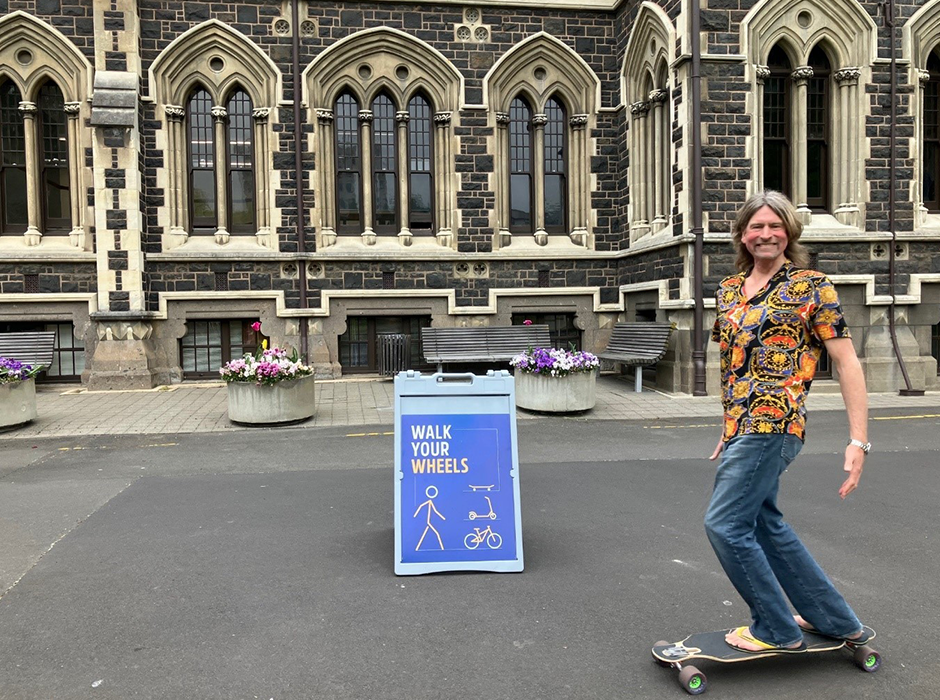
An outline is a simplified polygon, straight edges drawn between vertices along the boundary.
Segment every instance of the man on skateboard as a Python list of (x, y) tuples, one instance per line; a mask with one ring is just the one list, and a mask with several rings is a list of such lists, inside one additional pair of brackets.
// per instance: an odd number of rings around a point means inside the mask
[[(779, 192), (767, 191), (751, 196), (739, 212), (732, 231), (739, 273), (723, 279), (717, 291), (717, 317), (711, 337), (719, 343), (724, 423), (722, 436), (710, 459), (720, 458), (713, 495), (705, 519), (706, 533), (729, 579), (751, 609), (752, 625), (731, 630), (725, 638), (728, 645), (743, 651), (804, 651), (802, 629), (863, 645), (869, 636), (855, 614), (786, 522), (776, 504), (780, 476), (804, 446), (805, 400), (824, 346), (836, 370), (848, 415), (849, 437), (843, 468), (848, 475), (838, 492), (843, 499), (856, 489), (870, 445), (867, 441), (867, 394), (863, 376), (834, 286), (824, 274), (808, 269), (808, 255), (798, 241), (803, 228), (790, 201)], [(790, 615), (787, 597), (800, 615)]]

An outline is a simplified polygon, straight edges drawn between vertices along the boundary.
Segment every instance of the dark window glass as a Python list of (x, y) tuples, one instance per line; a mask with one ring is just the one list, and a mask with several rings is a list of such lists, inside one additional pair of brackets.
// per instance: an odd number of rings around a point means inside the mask
[(17, 332), (52, 331), (56, 333), (53, 349), (53, 357), (51, 365), (41, 372), (37, 378), (37, 382), (80, 382), (81, 374), (85, 367), (85, 352), (83, 339), (74, 333), (72, 322), (61, 321), (44, 323), (28, 322), (20, 322), (0, 323), (0, 333)]
[(358, 102), (346, 92), (337, 101), (335, 110), (337, 231), (341, 233), (363, 233), (361, 184), (361, 157), (358, 115), (359, 111)]
[(66, 117), (62, 92), (54, 83), (48, 82), (40, 89), (38, 99), (38, 109), (40, 133), (42, 210), (44, 231), (67, 230), (71, 229), (70, 196), (68, 162), (68, 142)]
[(252, 330), (250, 321), (234, 320), (213, 320), (209, 321), (188, 321), (186, 325), (186, 333), (180, 341), (180, 363), (185, 379), (219, 378), (218, 372), (221, 366), (232, 359), (240, 358), (246, 353), (255, 353), (265, 337), (259, 332)]
[(567, 163), (566, 142), (566, 119), (565, 110), (559, 102), (553, 98), (548, 100), (545, 109), (547, 119), (544, 136), (544, 162), (545, 228), (548, 233), (567, 233), (566, 220), (567, 199), (566, 180)]
[(763, 95), (763, 176), (765, 188), (779, 191), (789, 196), (791, 195), (790, 180), (789, 113), (789, 77), (791, 70), (789, 61), (785, 52), (778, 45), (771, 50), (767, 63), (772, 75), (765, 80)]
[(235, 233), (252, 233), (256, 232), (255, 217), (255, 194), (253, 164), (252, 103), (244, 91), (236, 91), (228, 101), (227, 141), (229, 210), (229, 220), (228, 231)]
[(413, 232), (430, 231), (433, 227), (433, 192), (432, 165), (433, 161), (432, 146), (432, 117), (430, 105), (421, 95), (413, 97), (409, 104), (408, 142), (409, 158), (409, 227)]
[(824, 210), (828, 208), (829, 184), (829, 146), (828, 142), (829, 122), (830, 63), (824, 51), (818, 46), (810, 53), (809, 64), (813, 69), (815, 75), (807, 83), (807, 203), (813, 210)]
[(530, 320), (534, 324), (548, 324), (552, 346), (559, 349), (570, 350), (573, 345), (576, 350), (581, 350), (581, 331), (575, 326), (575, 313), (528, 313), (523, 312), (511, 314), (511, 325), (523, 325), (525, 320)]
[(411, 335), (411, 367), (416, 369), (428, 367), (424, 360), (420, 339), (420, 328), (430, 326), (432, 319), (428, 316), (377, 316), (375, 317), (347, 317), (347, 331), (338, 340), (340, 361), (344, 373), (355, 373), (374, 372), (378, 370), (377, 336), (390, 333)]
[(936, 324), (932, 326), (931, 349), (932, 356), (937, 360), (937, 368), (938, 376), (940, 376), (940, 324)]
[(937, 183), (940, 176), (940, 59), (935, 53), (931, 53), (927, 62), (927, 69), (930, 77), (924, 88), (923, 139), (923, 203), (929, 211), (936, 213), (940, 212), (940, 188)]
[(215, 147), (213, 133), (212, 103), (209, 93), (203, 89), (197, 89), (188, 102), (188, 133), (190, 200), (190, 222), (193, 233), (214, 233), (218, 227), (216, 193), (215, 156)]
[(13, 81), (6, 81), (0, 88), (0, 215), (0, 233), (9, 233), (22, 234), (27, 228), (27, 205), (25, 151), (25, 131), (23, 119), (18, 108), (22, 96)]
[(376, 233), (397, 233), (397, 148), (395, 110), (393, 103), (386, 95), (381, 94), (373, 102), (372, 156), (373, 176), (373, 208), (374, 222), (373, 227)]
[(533, 166), (532, 161), (533, 149), (531, 127), (531, 110), (525, 101), (518, 97), (510, 103), (509, 144), (510, 170), (510, 232), (530, 233), (534, 231), (533, 226), (532, 205), (534, 200), (533, 189)]

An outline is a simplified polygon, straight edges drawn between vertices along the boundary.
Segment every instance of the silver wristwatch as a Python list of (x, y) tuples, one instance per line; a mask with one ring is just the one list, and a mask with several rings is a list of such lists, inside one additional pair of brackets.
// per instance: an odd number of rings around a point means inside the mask
[(861, 449), (866, 455), (870, 453), (871, 447), (871, 442), (863, 442), (859, 440), (853, 438), (849, 440), (848, 445), (853, 445)]

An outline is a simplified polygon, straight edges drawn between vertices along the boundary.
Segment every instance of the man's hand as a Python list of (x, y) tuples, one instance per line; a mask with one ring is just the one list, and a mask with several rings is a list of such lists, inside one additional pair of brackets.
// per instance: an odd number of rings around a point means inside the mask
[(840, 497), (844, 499), (857, 488), (863, 469), (865, 454), (859, 447), (850, 444), (846, 449), (845, 454), (844, 471), (850, 474), (843, 483), (839, 491)]
[(717, 459), (720, 455), (722, 451), (724, 445), (724, 441), (720, 438), (717, 445), (712, 455), (709, 458), (709, 460), (713, 461)]

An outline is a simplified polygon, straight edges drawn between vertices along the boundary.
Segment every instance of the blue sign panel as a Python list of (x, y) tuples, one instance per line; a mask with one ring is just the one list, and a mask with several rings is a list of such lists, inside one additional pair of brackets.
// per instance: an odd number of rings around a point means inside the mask
[(396, 418), (395, 427), (396, 467), (395, 492), (396, 574), (414, 574), (454, 570), (521, 571), (523, 566), (513, 379), (507, 372), (491, 373), (485, 377), (473, 375), (436, 375), (425, 377), (416, 372), (401, 373), (396, 379)]

